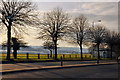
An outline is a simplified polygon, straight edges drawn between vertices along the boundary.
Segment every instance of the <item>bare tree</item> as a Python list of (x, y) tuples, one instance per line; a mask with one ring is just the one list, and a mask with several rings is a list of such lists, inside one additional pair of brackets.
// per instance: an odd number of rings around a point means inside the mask
[(119, 31), (116, 35), (115, 42), (114, 49), (116, 53), (117, 58), (119, 55), (120, 57), (120, 33)]
[[(82, 55), (83, 54), (82, 47), (84, 42), (85, 43), (85, 40), (86, 40), (86, 31), (88, 26), (88, 21), (87, 18), (84, 15), (80, 15), (79, 17), (77, 17), (73, 20), (73, 25), (69, 28), (69, 36), (67, 37), (68, 39), (70, 39), (71, 42), (73, 43), (78, 44), (80, 46), (80, 51), (81, 51), (81, 59), (83, 59), (83, 55)], [(68, 37), (69, 37), (69, 38)]]
[(106, 42), (109, 47), (110, 47), (111, 51), (111, 55), (110, 56), (112, 60), (112, 56), (113, 48), (115, 45), (118, 37), (117, 36), (117, 32), (108, 30), (106, 34), (105, 40), (105, 44)]
[(55, 9), (47, 13), (46, 12), (41, 22), (41, 26), (39, 28), (40, 30), (38, 39), (51, 40), (54, 42), (55, 48), (55, 59), (57, 59), (57, 44), (58, 40), (62, 39), (62, 38), (65, 34), (68, 28), (69, 20), (69, 18), (67, 14), (62, 11), (63, 10), (59, 8), (55, 8)]
[(24, 41), (14, 37), (12, 37), (13, 49), (14, 60), (15, 59), (17, 59), (17, 50), (21, 49), (19, 48), (21, 47), (26, 48), (24, 47), (28, 47), (26, 42), (24, 42)]
[(16, 0), (7, 0), (5, 1), (1, 0), (0, 3), (1, 1), (0, 8), (0, 16), (1, 22), (0, 24), (6, 27), (7, 29), (7, 39), (8, 37), (7, 44), (7, 59), (10, 60), (10, 52), (11, 46), (10, 42), (11, 38), (11, 30), (13, 30), (15, 34), (18, 33), (24, 32), (25, 34), (25, 29), (26, 29), (30, 28), (27, 26), (31, 26), (36, 24), (37, 23), (36, 19), (37, 21), (36, 17), (37, 18), (35, 14), (32, 13), (33, 9), (34, 9), (32, 3), (30, 2), (20, 2)]
[(54, 50), (55, 46), (53, 42), (49, 41), (46, 41), (46, 43), (45, 41), (43, 45), (44, 49), (48, 49), (50, 52), (50, 57), (52, 57), (52, 50)]
[(118, 32), (117, 36), (116, 40), (117, 38), (117, 42), (116, 43), (119, 47), (120, 50), (120, 32)]
[[(26, 41), (25, 43), (22, 39), (13, 37), (12, 38), (10, 42), (11, 42), (11, 47), (13, 47), (13, 51), (14, 59), (17, 59), (17, 52), (20, 48), (21, 47), (25, 48), (28, 47)], [(2, 48), (3, 46), (4, 48), (7, 47), (7, 42), (5, 40), (2, 44)]]
[(89, 28), (88, 32), (88, 36), (90, 41), (97, 46), (98, 52), (98, 61), (100, 58), (99, 47), (101, 43), (105, 41), (106, 29), (106, 28), (100, 25), (97, 25), (97, 26)]

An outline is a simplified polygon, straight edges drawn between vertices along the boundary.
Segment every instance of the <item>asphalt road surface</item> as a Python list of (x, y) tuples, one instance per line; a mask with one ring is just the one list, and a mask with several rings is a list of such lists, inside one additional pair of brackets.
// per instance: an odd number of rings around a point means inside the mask
[[(8, 64), (0, 64), (1, 65), (2, 65), (2, 70), (7, 70), (18, 69), (31, 68), (36, 67), (49, 66), (60, 66), (61, 64), (61, 62), (36, 62), (34, 63), (20, 63)], [(97, 62), (95, 61), (63, 61), (63, 65), (68, 65), (81, 64), (94, 64)], [(104, 63), (113, 62), (117, 62), (114, 60), (100, 60), (100, 63)]]
[(109, 64), (111, 65), (106, 65), (90, 66), (82, 67), (72, 68), (56, 69), (48, 70), (44, 70), (28, 71), (24, 72), (10, 73), (2, 75), (3, 78), (118, 78), (118, 64)]

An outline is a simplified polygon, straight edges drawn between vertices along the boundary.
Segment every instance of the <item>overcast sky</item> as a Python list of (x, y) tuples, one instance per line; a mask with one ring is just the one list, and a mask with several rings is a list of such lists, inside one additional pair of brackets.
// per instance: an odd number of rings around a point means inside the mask
[[(45, 12), (49, 11), (56, 7), (60, 7), (61, 8), (66, 12), (70, 14), (71, 17), (72, 15), (72, 18), (76, 17), (80, 14), (84, 14), (88, 19), (90, 24), (90, 26), (93, 21), (97, 24), (98, 24), (98, 22), (99, 18), (102, 22), (101, 24), (106, 26), (108, 28), (112, 30), (118, 31), (118, 3), (116, 2), (36, 2), (38, 12), (39, 11), (42, 15)], [(25, 41), (26, 41), (31, 45), (38, 46), (42, 45), (43, 40), (42, 42), (42, 40), (37, 40), (33, 38), (36, 36), (32, 35), (34, 36), (26, 36)], [(59, 46), (66, 46), (64, 47), (70, 46), (74, 46), (70, 44), (69, 44), (66, 42), (60, 41), (59, 44)], [(5, 38), (6, 36), (6, 34), (4, 38), (3, 36), (3, 40), (7, 38)], [(33, 33), (34, 35), (34, 32)]]
[(118, 3), (116, 2), (85, 2), (87, 3), (83, 2), (85, 3), (81, 2), (63, 2), (65, 3), (59, 2), (51, 2), (45, 3), (47, 2), (43, 3), (45, 2), (39, 3), (41, 2), (37, 3), (39, 11), (43, 12), (48, 11), (56, 7), (60, 7), (61, 8), (65, 11), (69, 13), (71, 16), (75, 17), (79, 15), (80, 14), (86, 14), (84, 15), (88, 18), (89, 22), (89, 23), (93, 22), (93, 21), (97, 23), (97, 22), (100, 18), (102, 20), (102, 24), (103, 24), (109, 28), (113, 30), (116, 30), (117, 32), (118, 28), (118, 21), (117, 23), (118, 19)]

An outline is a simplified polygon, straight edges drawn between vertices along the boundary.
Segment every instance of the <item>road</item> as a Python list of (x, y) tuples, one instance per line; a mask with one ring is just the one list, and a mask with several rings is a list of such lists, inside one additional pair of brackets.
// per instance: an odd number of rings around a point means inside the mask
[(14, 73), (10, 73), (2, 75), (3, 78), (117, 78), (118, 76), (118, 64), (112, 64), (110, 65), (106, 65), (90, 66), (82, 67), (72, 68), (56, 69), (48, 70), (44, 70), (30, 71), (22, 72)]
[[(37, 62), (35, 63), (21, 63), (7, 64), (1, 64), (2, 66), (2, 70), (7, 70), (18, 69), (31, 68), (36, 67), (49, 66), (60, 66), (60, 62)], [(64, 60), (63, 65), (68, 65), (81, 64), (93, 64), (97, 62), (95, 61), (65, 61)], [(117, 62), (114, 60), (110, 60), (104, 61), (106, 60), (101, 60), (100, 63), (111, 62)]]

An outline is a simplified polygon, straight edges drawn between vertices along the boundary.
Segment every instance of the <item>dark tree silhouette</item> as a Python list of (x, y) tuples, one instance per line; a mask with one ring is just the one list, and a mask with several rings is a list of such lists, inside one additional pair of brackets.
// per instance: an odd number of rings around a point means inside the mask
[(19, 48), (22, 47), (28, 47), (27, 44), (28, 43), (26, 43), (22, 40), (20, 40), (16, 38), (12, 37), (13, 49), (13, 54), (15, 59), (17, 59), (17, 50), (21, 49)]
[(120, 33), (119, 31), (116, 35), (115, 42), (114, 49), (116, 53), (117, 58), (119, 55), (120, 57)]
[(67, 14), (62, 11), (63, 10), (59, 8), (55, 8), (55, 9), (47, 13), (46, 12), (41, 22), (41, 26), (39, 28), (40, 30), (38, 39), (51, 40), (54, 42), (55, 48), (55, 59), (57, 59), (57, 44), (58, 40), (62, 39), (62, 38), (65, 34), (68, 28), (69, 20), (69, 18)]
[(97, 46), (98, 52), (98, 61), (100, 58), (99, 47), (101, 43), (105, 41), (106, 29), (105, 27), (98, 25), (97, 26), (89, 28), (88, 33), (87, 33), (90, 41)]
[(120, 50), (120, 32), (118, 32), (117, 37), (117, 42), (116, 43), (119, 47)]
[(53, 42), (49, 41), (47, 41), (43, 43), (43, 45), (44, 49), (48, 49), (50, 52), (50, 57), (52, 57), (52, 50), (54, 50), (55, 46)]
[(117, 32), (108, 30), (106, 34), (105, 40), (105, 44), (106, 42), (109, 47), (110, 47), (111, 51), (111, 55), (110, 56), (112, 60), (112, 56), (113, 48), (115, 45), (118, 37), (117, 36)]
[[(24, 48), (28, 47), (26, 42), (25, 42), (21, 39), (20, 39), (13, 37), (12, 38), (10, 42), (11, 42), (11, 47), (13, 47), (13, 51), (14, 59), (17, 59), (17, 50), (19, 50), (21, 46), (22, 47)], [(3, 47), (7, 47), (7, 42), (5, 40), (2, 44)]]
[(36, 15), (32, 13), (33, 9), (34, 9), (32, 3), (30, 2), (20, 2), (16, 0), (5, 0), (7, 1), (1, 0), (0, 3), (1, 7), (0, 5), (0, 18), (2, 23), (0, 23), (1, 25), (6, 26), (7, 30), (7, 39), (8, 37), (7, 44), (7, 60), (10, 60), (10, 54), (11, 46), (10, 42), (11, 38), (11, 30), (15, 31), (13, 32), (15, 33), (19, 33), (19, 35), (22, 31), (23, 32), (25, 33), (24, 29), (25, 30), (29, 28), (28, 26), (36, 25), (37, 24), (37, 20), (36, 22), (37, 18)]
[[(73, 20), (73, 24), (69, 29), (69, 36), (66, 38), (69, 39), (71, 43), (72, 40), (72, 43), (78, 44), (80, 47), (81, 55), (81, 59), (83, 59), (83, 55), (81, 54), (83, 54), (82, 47), (83, 43), (85, 43), (86, 37), (86, 31), (88, 26), (88, 22), (87, 18), (83, 15), (79, 15), (81, 16), (77, 17)], [(68, 37), (69, 37), (70, 38), (68, 38)]]

